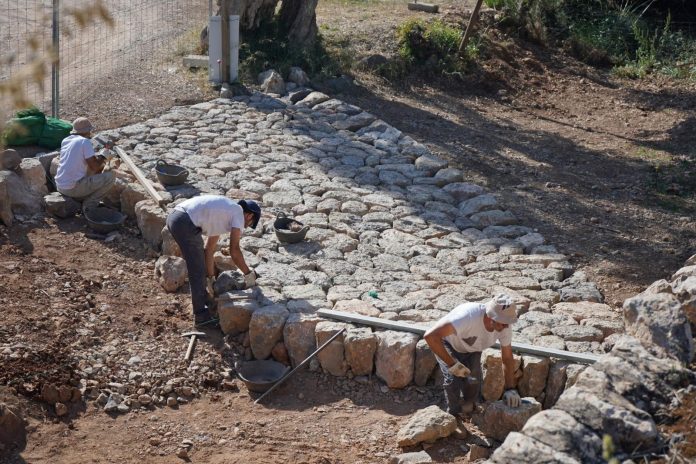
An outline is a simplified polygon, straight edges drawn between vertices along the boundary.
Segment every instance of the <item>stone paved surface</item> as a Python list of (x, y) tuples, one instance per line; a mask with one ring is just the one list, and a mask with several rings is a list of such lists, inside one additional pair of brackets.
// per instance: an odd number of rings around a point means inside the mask
[[(258, 94), (174, 108), (157, 118), (109, 132), (155, 182), (154, 165), (160, 158), (190, 169), (188, 184), (167, 190), (173, 202), (201, 193), (225, 194), (234, 198), (252, 198), (262, 201), (265, 216), (259, 228), (241, 241), (249, 262), (262, 275), (259, 284), (272, 303), (285, 305), (290, 313), (309, 312), (343, 303), (347, 300), (362, 300), (382, 318), (422, 322), (433, 321), (461, 302), (481, 300), (500, 290), (512, 294), (524, 314), (515, 328), (515, 340), (580, 351), (600, 351), (604, 333), (560, 312), (555, 315), (553, 306), (562, 302), (602, 302), (602, 294), (580, 271), (575, 273), (566, 259), (536, 231), (518, 223), (513, 213), (497, 203), (495, 193), (463, 181), (463, 173), (429, 152), (427, 147), (359, 108), (314, 91), (295, 104), (291, 95), (281, 98)], [(278, 242), (272, 230), (273, 217), (281, 210), (311, 226), (305, 242), (289, 246)]]

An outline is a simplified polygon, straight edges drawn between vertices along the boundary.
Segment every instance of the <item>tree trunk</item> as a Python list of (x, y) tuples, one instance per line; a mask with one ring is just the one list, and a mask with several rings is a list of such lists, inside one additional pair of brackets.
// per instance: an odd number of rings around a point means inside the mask
[(318, 31), (316, 20), (316, 7), (319, 0), (283, 0), (279, 15), (279, 19), (284, 28), (287, 28), (288, 33), (288, 38), (297, 45), (306, 45), (312, 43), (316, 38)]
[(240, 16), (240, 31), (249, 31), (258, 28), (262, 23), (270, 21), (273, 17), (279, 0), (222, 0), (218, 0), (218, 6), (224, 1), (228, 2), (230, 5), (229, 9), (232, 13)]

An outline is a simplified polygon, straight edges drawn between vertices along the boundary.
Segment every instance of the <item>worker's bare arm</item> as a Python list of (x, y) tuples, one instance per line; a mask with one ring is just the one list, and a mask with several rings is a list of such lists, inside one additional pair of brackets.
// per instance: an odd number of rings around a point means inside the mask
[(247, 275), (250, 271), (246, 263), (240, 247), (241, 231), (240, 229), (235, 228), (230, 231), (230, 255), (235, 264), (243, 274)]
[(501, 355), (503, 364), (505, 381), (505, 389), (515, 388), (515, 364), (512, 348), (509, 344), (508, 346), (501, 346)]
[(442, 322), (431, 328), (425, 333), (424, 338), (430, 347), (432, 352), (449, 366), (451, 366), (457, 362), (448, 352), (443, 343), (444, 337), (457, 333), (454, 327), (450, 322)]
[(215, 276), (214, 258), (214, 254), (216, 250), (216, 246), (220, 236), (211, 236), (207, 238), (205, 248), (205, 258), (206, 272), (208, 277), (212, 277)]

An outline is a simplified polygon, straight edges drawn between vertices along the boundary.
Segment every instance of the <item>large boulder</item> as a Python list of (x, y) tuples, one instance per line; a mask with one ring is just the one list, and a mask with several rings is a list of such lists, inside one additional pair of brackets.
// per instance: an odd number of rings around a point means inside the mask
[(550, 365), (549, 358), (543, 357), (527, 356), (523, 356), (523, 375), (519, 380), (517, 386), (520, 395), (524, 397), (527, 396), (538, 398), (543, 392), (545, 387)]
[(15, 170), (21, 165), (22, 159), (18, 152), (12, 149), (8, 149), (6, 150), (0, 151), (0, 170)]
[(509, 407), (502, 401), (495, 401), (487, 405), (483, 413), (474, 415), (473, 419), (476, 424), (485, 435), (500, 441), (504, 440), (510, 432), (516, 432), (521, 430), (529, 418), (541, 411), (541, 404), (533, 398), (523, 398), (519, 407)]
[(425, 386), (433, 371), (437, 365), (437, 360), (426, 341), (421, 338), (416, 345), (414, 372), (414, 383), (419, 386)]
[(391, 388), (402, 388), (406, 386), (411, 382), (413, 378), (415, 358), (415, 349), (419, 338), (416, 334), (393, 331), (384, 331), (376, 333), (378, 340), (378, 345), (375, 364), (376, 368), (376, 375), (381, 379)]
[(509, 464), (513, 463), (518, 464), (538, 462), (543, 463), (570, 464), (581, 464), (582, 462), (565, 453), (559, 452), (555, 447), (543, 443), (525, 434), (515, 432), (511, 432), (508, 436), (503, 445), (496, 450), (487, 462), (494, 464)]
[(374, 366), (374, 357), (377, 347), (377, 339), (375, 335), (369, 327), (350, 328), (346, 333), (344, 339), (344, 347), (346, 360), (353, 374), (357, 376), (371, 374)]
[(168, 227), (165, 225), (161, 231), (162, 241), (162, 255), (175, 256), (181, 257), (182, 256), (180, 248), (178, 244), (177, 244)]
[(554, 405), (564, 390), (567, 379), (567, 368), (569, 363), (567, 361), (557, 360), (553, 360), (549, 368), (543, 404), (544, 409), (549, 409)]
[(42, 197), (48, 194), (48, 190), (45, 169), (39, 160), (34, 158), (24, 158), (19, 165), (19, 175), (33, 193)]
[(304, 86), (308, 84), (310, 80), (307, 74), (299, 67), (294, 66), (290, 68), (288, 76), (288, 80), (300, 86)]
[(406, 424), (401, 428), (397, 434), (397, 442), (400, 447), (404, 447), (416, 445), (422, 442), (431, 442), (450, 435), (457, 429), (457, 422), (455, 417), (433, 405), (420, 410), (413, 414)]
[(626, 332), (634, 336), (643, 343), (651, 352), (661, 355), (675, 358), (685, 364), (689, 364), (694, 356), (694, 344), (690, 324), (680, 302), (674, 295), (663, 293), (656, 294), (640, 294), (625, 301), (623, 308), (626, 328)]
[(58, 192), (53, 192), (44, 196), (44, 204), (48, 213), (59, 218), (66, 218), (74, 216), (81, 210), (81, 204), (75, 200), (69, 197), (63, 195)]
[[(612, 437), (615, 444), (622, 450), (636, 450), (640, 448), (646, 448), (654, 445), (658, 435), (656, 426), (649, 414), (641, 410), (619, 395), (607, 389), (602, 390), (593, 387), (591, 391), (576, 384), (564, 393), (557, 402), (555, 408), (566, 412), (579, 422), (585, 425), (598, 433), (609, 433)], [(588, 368), (581, 376), (588, 372), (592, 368)]]
[(130, 183), (121, 191), (120, 200), (121, 212), (132, 218), (135, 218), (135, 208), (136, 204), (149, 198), (148, 194), (140, 184), (136, 183)]
[(224, 334), (238, 334), (249, 330), (251, 319), (255, 311), (259, 309), (258, 303), (254, 300), (248, 299), (226, 298), (226, 294), (222, 294), (217, 301), (217, 309), (220, 320), (220, 325)]
[(293, 313), (289, 315), (283, 330), (283, 338), (293, 367), (295, 367), (308, 357), (316, 348), (315, 329), (317, 324), (323, 320), (317, 316), (311, 314), (297, 313)]
[(681, 275), (672, 281), (670, 289), (681, 303), (686, 316), (692, 325), (692, 331), (696, 324), (696, 276), (686, 275)]
[[(335, 339), (317, 355), (322, 368), (334, 376), (343, 376), (347, 374), (348, 366), (345, 356), (344, 344), (345, 332)], [(330, 321), (322, 321), (317, 324), (315, 328), (316, 344), (318, 348), (325, 343), (341, 329), (350, 327), (347, 324)]]
[(272, 351), (275, 344), (282, 338), (284, 325), (289, 315), (289, 313), (285, 306), (280, 304), (273, 305), (262, 307), (253, 312), (249, 325), (249, 334), (251, 349), (255, 358), (261, 360), (268, 358)]
[(285, 93), (286, 89), (285, 83), (281, 75), (275, 70), (271, 69), (259, 74), (258, 79), (259, 84), (264, 92), (282, 95)]
[(155, 267), (155, 276), (162, 287), (168, 292), (174, 292), (186, 283), (187, 273), (186, 263), (182, 258), (170, 256), (160, 256), (156, 262)]
[(505, 389), (505, 381), (502, 360), (499, 350), (487, 349), (482, 352), (482, 372), (483, 380), (481, 388), (481, 394), (486, 401), (496, 401), (500, 399)]
[(538, 441), (572, 457), (583, 463), (601, 463), (605, 462), (602, 458), (602, 440), (597, 434), (565, 412), (557, 409), (551, 409), (540, 412), (529, 419), (523, 427), (522, 432)]
[(13, 213), (27, 213), (29, 214), (38, 213), (43, 209), (42, 202), (43, 195), (36, 193), (30, 189), (26, 182), (17, 173), (10, 171), (0, 171), (0, 183), (4, 183), (6, 187), (7, 196), (5, 201), (9, 201), (10, 206)]
[(150, 200), (144, 200), (139, 202), (135, 206), (135, 214), (138, 226), (141, 232), (143, 238), (149, 246), (158, 251), (162, 242), (162, 230), (166, 222), (166, 214), (160, 207)]

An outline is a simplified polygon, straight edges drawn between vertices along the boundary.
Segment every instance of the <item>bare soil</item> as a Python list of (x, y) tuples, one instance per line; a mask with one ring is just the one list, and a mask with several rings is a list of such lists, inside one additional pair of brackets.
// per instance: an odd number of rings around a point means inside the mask
[[(358, 73), (355, 89), (338, 97), (359, 105), (457, 163), (468, 180), (487, 186), (524, 224), (535, 228), (599, 285), (608, 303), (614, 306), (677, 270), (696, 248), (693, 186), (687, 175), (693, 171), (696, 124), (692, 110), (696, 101), (696, 85), (654, 77), (639, 81), (622, 80), (548, 49), (500, 36), (490, 58), (463, 80), (418, 76), (394, 84), (372, 74)], [(438, 387), (383, 393), (375, 380), (364, 386), (306, 371), (279, 388), (265, 405), (253, 405), (253, 395), (238, 381), (233, 389), (205, 391), (203, 398), (177, 408), (155, 408), (112, 417), (89, 405), (72, 405), (68, 416), (58, 419), (53, 408), (37, 400), (42, 383), (75, 383), (74, 353), (84, 341), (79, 334), (80, 322), (106, 303), (110, 308), (103, 335), (161, 338), (165, 331), (182, 331), (190, 326), (187, 293), (166, 294), (152, 277), (154, 255), (145, 249), (133, 224), (121, 232), (123, 239), (110, 244), (85, 238), (85, 223), (79, 218), (65, 221), (24, 222), (9, 228), (0, 227), (0, 304), (3, 310), (0, 338), (42, 347), (34, 356), (1, 365), (0, 382), (21, 398), (31, 425), (28, 444), (21, 452), (0, 458), (0, 462), (63, 463), (81, 462), (108, 463), (177, 462), (183, 440), (191, 440), (188, 462), (374, 463), (399, 452), (394, 436), (411, 412), (433, 403)], [(188, 71), (161, 74), (161, 81), (145, 88), (120, 73), (101, 85), (98, 94), (111, 101), (111, 109), (93, 111), (77, 102), (68, 112), (87, 113), (103, 128), (135, 122), (163, 111), (171, 104), (196, 101), (207, 95), (185, 78)], [(394, 27), (411, 13), (403, 3), (390, 1), (365, 3), (333, 2), (319, 4), (318, 19), (324, 34), (349, 38), (357, 57), (372, 53), (395, 54)], [(468, 424), (461, 424), (461, 432), (428, 448), (435, 462), (468, 463), (466, 449), (481, 440), (467, 433)], [(692, 396), (665, 432), (686, 434), (686, 444), (696, 441)], [(441, 2), (443, 14), (466, 16), (449, 1)], [(220, 350), (220, 339), (203, 341), (196, 350)], [(682, 448), (693, 459), (693, 447)]]

